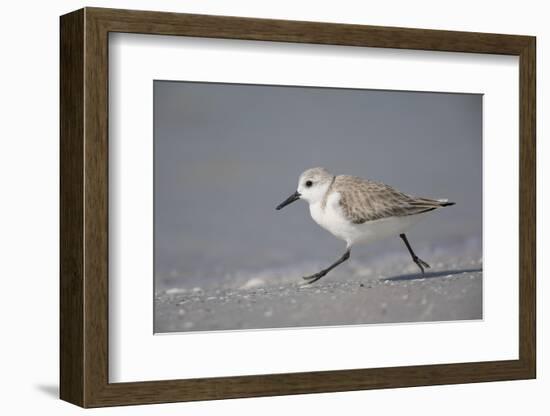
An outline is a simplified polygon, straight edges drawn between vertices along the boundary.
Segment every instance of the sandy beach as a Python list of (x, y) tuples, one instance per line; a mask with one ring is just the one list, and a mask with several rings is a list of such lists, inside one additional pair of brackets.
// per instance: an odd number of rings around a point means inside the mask
[(464, 257), (451, 259), (432, 259), (432, 266), (424, 275), (404, 256), (386, 259), (373, 267), (356, 262), (333, 273), (311, 285), (304, 285), (298, 268), (282, 276), (272, 272), (212, 288), (194, 287), (174, 287), (157, 292), (155, 300), (155, 332), (172, 332), (234, 330), (269, 328), (325, 326), (362, 324), (419, 322), (482, 319), (482, 262), (480, 258)]

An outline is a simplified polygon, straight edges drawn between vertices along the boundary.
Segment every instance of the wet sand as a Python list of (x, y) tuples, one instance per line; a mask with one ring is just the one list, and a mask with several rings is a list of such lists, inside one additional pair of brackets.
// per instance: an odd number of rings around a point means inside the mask
[(423, 276), (414, 264), (401, 256), (397, 259), (389, 259), (375, 266), (355, 262), (332, 273), (312, 285), (304, 285), (299, 269), (285, 272), (283, 277), (274, 273), (265, 273), (241, 282), (224, 283), (216, 287), (175, 287), (159, 291), (155, 297), (155, 332), (172, 332), (234, 330), (270, 328), (329, 326), (360, 324), (420, 322), (482, 319), (482, 261), (478, 258), (432, 258), (432, 266)]

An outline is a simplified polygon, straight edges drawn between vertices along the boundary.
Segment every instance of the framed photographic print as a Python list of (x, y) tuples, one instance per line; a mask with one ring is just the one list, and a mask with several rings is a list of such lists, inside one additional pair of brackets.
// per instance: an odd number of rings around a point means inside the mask
[(523, 379), (536, 377), (535, 293), (535, 37), (91, 8), (61, 16), (61, 366), (61, 398), (79, 406), (92, 407)]

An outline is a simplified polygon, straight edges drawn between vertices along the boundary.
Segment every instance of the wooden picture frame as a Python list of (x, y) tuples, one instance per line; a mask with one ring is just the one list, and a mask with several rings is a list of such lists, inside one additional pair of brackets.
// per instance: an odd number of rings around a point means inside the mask
[[(60, 110), (61, 158), (60, 379), (60, 395), (62, 399), (83, 407), (93, 407), (342, 391), (536, 378), (535, 276), (536, 226), (535, 129), (535, 37), (523, 36), (275, 20), (92, 8), (86, 8), (62, 16), (60, 20), (61, 73)], [(348, 370), (124, 383), (109, 383), (108, 372), (108, 97), (108, 35), (114, 32), (287, 42), (510, 55), (519, 56), (520, 84), (520, 189), (519, 347), (519, 359), (515, 360)]]

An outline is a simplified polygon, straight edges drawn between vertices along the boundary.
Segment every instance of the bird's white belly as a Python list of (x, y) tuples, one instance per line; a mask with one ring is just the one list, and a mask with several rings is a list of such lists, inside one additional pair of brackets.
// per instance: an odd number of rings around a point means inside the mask
[(404, 232), (412, 226), (425, 215), (423, 214), (412, 215), (399, 217), (392, 217), (366, 222), (362, 224), (355, 224), (347, 220), (339, 207), (335, 204), (329, 204), (323, 209), (320, 203), (310, 205), (310, 213), (314, 221), (337, 237), (345, 241), (349, 246), (362, 243), (369, 243), (374, 241), (392, 236), (396, 236)]

